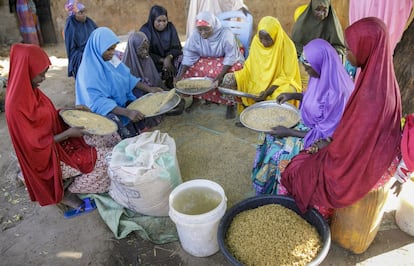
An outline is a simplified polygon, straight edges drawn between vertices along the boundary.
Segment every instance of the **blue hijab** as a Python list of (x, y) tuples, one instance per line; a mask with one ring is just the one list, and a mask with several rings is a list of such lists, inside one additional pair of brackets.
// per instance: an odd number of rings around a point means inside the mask
[[(109, 113), (116, 107), (125, 107), (127, 102), (135, 100), (137, 98), (133, 95), (132, 91), (140, 79), (134, 76), (130, 73), (130, 69), (115, 56), (109, 61), (104, 61), (102, 56), (105, 51), (113, 45), (119, 42), (118, 38), (108, 27), (100, 27), (93, 31), (86, 45), (82, 60), (76, 80), (76, 105), (85, 105), (94, 112), (105, 116)], [(125, 116), (123, 123), (129, 122)]]

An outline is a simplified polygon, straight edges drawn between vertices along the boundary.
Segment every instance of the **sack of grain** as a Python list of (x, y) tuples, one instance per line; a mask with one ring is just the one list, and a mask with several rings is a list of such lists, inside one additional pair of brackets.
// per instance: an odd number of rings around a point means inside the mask
[(124, 139), (113, 148), (108, 169), (108, 173), (111, 179), (111, 184), (109, 193), (114, 200), (125, 207), (142, 214), (154, 216), (168, 216), (169, 206), (169, 194), (176, 186), (182, 183), (181, 176), (176, 155), (176, 148), (174, 139), (167, 134), (157, 130), (153, 132), (147, 132), (135, 137)]

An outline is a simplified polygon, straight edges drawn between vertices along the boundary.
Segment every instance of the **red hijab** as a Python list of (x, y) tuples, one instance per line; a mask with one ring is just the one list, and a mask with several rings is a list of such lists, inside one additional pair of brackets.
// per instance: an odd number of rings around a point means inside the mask
[(392, 58), (388, 41), (388, 34), (385, 24), (379, 19), (371, 17), (359, 20), (345, 30), (345, 36), (349, 48), (355, 56), (361, 71), (355, 84), (355, 88), (347, 104), (342, 118), (332, 137), (333, 141), (326, 147), (314, 154), (301, 153), (294, 157), (282, 175), (282, 183), (295, 199), (300, 208), (303, 212), (310, 206), (317, 205), (332, 208), (339, 208), (349, 206), (366, 195), (373, 187), (385, 172), (398, 153), (401, 137), (401, 104), (399, 88), (395, 77)]
[(414, 114), (411, 114), (407, 115), (402, 138), (401, 143), (401, 147), (402, 157), (408, 170), (413, 173), (414, 169)]
[(38, 201), (41, 206), (59, 203), (63, 197), (62, 174), (60, 166), (60, 160), (84, 173), (92, 171), (96, 160), (96, 150), (86, 144), (82, 138), (73, 138), (60, 143), (55, 143), (53, 136), (65, 130), (66, 126), (60, 119), (58, 113), (50, 99), (38, 88), (33, 88), (31, 82), (34, 77), (47, 69), (50, 64), (47, 54), (38, 46), (27, 44), (16, 44), (11, 47), (10, 58), (10, 68), (8, 84), (6, 91), (5, 111), (10, 135), (25, 181), (26, 186), (32, 201)]

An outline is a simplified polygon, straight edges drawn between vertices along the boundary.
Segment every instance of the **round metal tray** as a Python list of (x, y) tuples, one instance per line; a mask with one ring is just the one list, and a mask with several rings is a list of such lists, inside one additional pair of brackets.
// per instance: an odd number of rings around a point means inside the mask
[[(165, 104), (164, 104), (158, 112), (154, 114), (144, 116), (147, 117), (152, 117), (161, 115), (166, 113), (170, 111), (176, 107), (180, 102), (181, 101), (181, 97), (176, 93), (174, 93), (173, 97)], [(142, 96), (131, 103), (126, 107), (129, 109), (135, 109), (130, 107), (133, 106), (131, 105), (138, 103), (143, 99), (147, 98), (145, 97), (149, 97), (154, 94), (153, 93), (149, 93)], [(160, 92), (166, 94), (169, 92), (167, 91), (163, 92)]]
[(84, 127), (84, 130), (91, 134), (96, 135), (108, 135), (117, 132), (118, 128), (116, 123), (110, 119), (101, 115), (91, 112), (82, 110), (74, 109), (62, 109), (59, 113), (65, 123), (72, 127)]
[[(269, 100), (256, 103), (244, 109), (240, 115), (240, 122), (246, 127), (256, 131), (263, 132), (270, 132), (272, 128), (281, 125), (285, 126), (290, 128), (296, 125), (300, 120), (299, 110), (291, 104), (287, 103), (280, 104), (273, 100)], [(274, 121), (272, 117), (267, 117), (263, 116), (252, 119), (248, 117), (258, 110), (255, 109), (265, 109), (270, 108), (283, 109), (291, 111), (291, 116), (287, 117), (283, 114), (280, 116), (274, 116)], [(272, 120), (270, 126), (267, 121)]]
[[(190, 95), (198, 95), (203, 94), (215, 88), (212, 86), (208, 88), (180, 88), (176, 86), (175, 88), (176, 90), (177, 91), (183, 94)], [(192, 78), (187, 78), (184, 80), (192, 80), (190, 81), (197, 80), (207, 80), (211, 81), (212, 84), (213, 80), (213, 79), (206, 77), (190, 77)]]

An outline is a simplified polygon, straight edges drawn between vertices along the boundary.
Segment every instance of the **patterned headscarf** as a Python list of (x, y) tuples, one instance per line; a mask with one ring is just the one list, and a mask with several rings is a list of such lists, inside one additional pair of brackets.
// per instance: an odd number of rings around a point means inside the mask
[(85, 7), (83, 4), (76, 0), (68, 0), (65, 5), (65, 9), (68, 13), (69, 16), (73, 15), (78, 12), (86, 8)]

